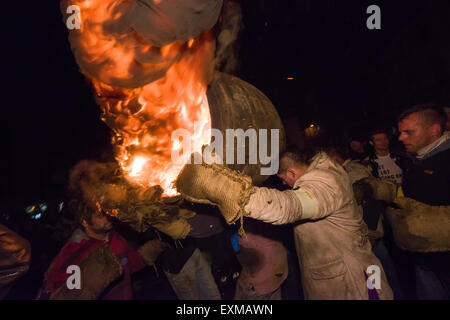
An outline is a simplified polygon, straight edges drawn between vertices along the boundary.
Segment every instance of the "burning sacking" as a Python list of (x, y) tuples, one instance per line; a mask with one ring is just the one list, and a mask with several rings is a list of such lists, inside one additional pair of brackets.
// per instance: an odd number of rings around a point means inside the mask
[[(83, 197), (107, 212), (128, 223), (140, 232), (152, 225), (167, 233), (173, 232), (168, 226), (179, 225), (172, 237), (184, 237), (189, 229), (183, 221), (192, 216), (191, 212), (181, 209), (175, 204), (166, 205), (162, 198), (177, 196), (173, 183), (184, 164), (170, 160), (172, 152), (181, 146), (170, 138), (176, 129), (185, 129), (192, 133), (192, 151), (199, 152), (211, 142), (211, 129), (214, 122), (221, 130), (227, 127), (247, 129), (256, 125), (262, 128), (279, 128), (282, 132), (279, 145), (284, 149), (284, 133), (279, 117), (270, 101), (255, 88), (236, 78), (214, 72), (216, 41), (212, 29), (218, 21), (223, 5), (221, 0), (62, 0), (60, 5), (64, 16), (69, 6), (79, 6), (80, 30), (70, 30), (69, 37), (71, 47), (80, 70), (91, 81), (96, 100), (102, 111), (102, 119), (113, 131), (112, 142), (115, 148), (118, 166), (112, 175), (117, 178), (114, 182), (96, 181), (91, 166), (100, 171), (111, 172), (111, 166), (105, 169), (99, 163), (83, 162), (73, 169), (71, 184), (76, 187), (84, 186), (82, 192), (90, 182), (98, 186), (95, 191), (84, 193)], [(241, 166), (234, 168), (251, 175), (255, 169)], [(221, 116), (228, 113), (237, 119), (230, 120)], [(246, 100), (244, 107), (232, 102)], [(209, 98), (215, 104), (210, 112)], [(207, 94), (208, 86), (215, 92)], [(212, 119), (212, 114), (221, 119)], [(229, 96), (222, 100), (224, 94)], [(264, 179), (258, 178), (258, 183)]]

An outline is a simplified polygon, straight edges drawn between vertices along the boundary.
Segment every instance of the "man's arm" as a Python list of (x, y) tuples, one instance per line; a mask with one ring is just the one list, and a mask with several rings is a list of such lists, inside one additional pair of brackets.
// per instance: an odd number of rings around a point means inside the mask
[(303, 210), (302, 205), (299, 199), (296, 195), (294, 191), (290, 190), (284, 191), (282, 192), (275, 189), (263, 188), (255, 188), (255, 193), (253, 193), (248, 204), (245, 206), (245, 210), (249, 215), (252, 218), (276, 225), (291, 223), (302, 219), (302, 214)]
[(273, 189), (253, 187), (250, 178), (223, 166), (203, 164), (199, 165), (186, 165), (178, 177), (176, 183), (177, 190), (189, 201), (217, 205), (228, 224), (233, 224), (243, 215), (274, 224), (284, 224), (304, 219), (317, 219), (322, 218), (340, 208), (345, 201), (351, 201), (353, 196), (352, 191), (347, 191), (345, 198), (343, 194), (343, 186), (349, 187), (348, 177), (339, 183), (338, 177), (326, 170), (313, 170), (303, 175), (297, 183), (298, 189), (283, 192)]
[(304, 175), (297, 184), (297, 187), (291, 190), (281, 192), (277, 190), (264, 188), (257, 188), (256, 192), (252, 195), (249, 202), (245, 208), (250, 217), (270, 223), (275, 224), (285, 224), (307, 219), (315, 220), (323, 218), (340, 208), (343, 204), (345, 200), (343, 192), (343, 188), (338, 182), (335, 176), (323, 170), (315, 170)]

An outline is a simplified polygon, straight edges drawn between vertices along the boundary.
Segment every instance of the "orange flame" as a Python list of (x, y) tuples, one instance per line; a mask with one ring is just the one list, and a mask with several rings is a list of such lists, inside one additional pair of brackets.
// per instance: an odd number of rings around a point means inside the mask
[[(116, 0), (71, 0), (70, 4), (78, 5), (81, 9), (82, 25), (80, 30), (71, 32), (70, 37), (72, 48), (83, 73), (89, 77), (92, 82), (99, 103), (103, 112), (102, 119), (114, 132), (113, 143), (117, 150), (116, 158), (129, 180), (146, 188), (159, 184), (164, 190), (164, 195), (176, 195), (172, 183), (182, 168), (183, 164), (174, 164), (171, 160), (172, 150), (180, 150), (179, 141), (171, 141), (172, 131), (184, 128), (193, 134), (192, 151), (200, 151), (202, 146), (211, 142), (211, 122), (208, 103), (206, 95), (207, 80), (214, 53), (214, 41), (211, 33), (207, 32), (185, 43), (173, 43), (157, 48), (143, 42), (135, 32), (127, 27), (125, 22), (126, 14), (130, 7), (132, 1)], [(200, 122), (199, 131), (194, 133), (194, 122)]]

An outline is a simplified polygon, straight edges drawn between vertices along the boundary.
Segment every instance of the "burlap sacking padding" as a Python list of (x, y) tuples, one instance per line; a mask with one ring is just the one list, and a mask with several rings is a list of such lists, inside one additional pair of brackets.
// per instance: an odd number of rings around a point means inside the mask
[(364, 179), (360, 179), (362, 180), (357, 181), (352, 185), (355, 199), (358, 204), (361, 205), (365, 199), (373, 198), (373, 190), (370, 184), (365, 182)]
[(439, 252), (450, 251), (450, 206), (430, 206), (409, 198), (400, 198), (395, 200), (395, 204), (402, 209), (388, 207), (386, 214), (393, 231), (395, 241), (398, 247), (405, 250), (416, 252)]
[(397, 190), (397, 186), (395, 182), (388, 179), (372, 179), (374, 180), (375, 190), (374, 195), (374, 199), (379, 200), (386, 201), (384, 202), (391, 203), (396, 198)]
[(138, 251), (147, 265), (154, 265), (159, 255), (165, 250), (169, 247), (166, 243), (158, 239), (154, 239), (147, 242), (138, 249)]
[(396, 184), (392, 181), (385, 179), (377, 179), (373, 177), (368, 177), (357, 181), (353, 185), (353, 189), (356, 200), (358, 204), (362, 203), (364, 199), (370, 198), (383, 201), (390, 203), (395, 199), (397, 189)]
[(174, 239), (184, 239), (189, 234), (191, 227), (187, 220), (195, 216), (195, 212), (183, 209), (175, 205), (167, 205), (157, 202), (143, 202), (133, 208), (129, 206), (126, 208), (118, 210), (115, 216), (116, 218), (132, 227), (134, 229), (139, 232), (146, 232), (151, 226), (166, 234)]
[(183, 239), (187, 237), (191, 230), (191, 227), (187, 220), (183, 218), (181, 218), (171, 221), (165, 221), (153, 224), (152, 226), (158, 230), (169, 236), (175, 240)]
[(81, 289), (69, 289), (65, 283), (51, 295), (50, 300), (96, 300), (108, 286), (122, 274), (123, 270), (121, 263), (114, 253), (110, 249), (108, 244), (104, 244), (91, 252), (79, 265), (81, 274)]
[(232, 225), (245, 214), (244, 207), (249, 201), (250, 197), (254, 190), (251, 178), (238, 172), (232, 170), (222, 165), (214, 164), (210, 165), (203, 163), (201, 164), (189, 164), (185, 166), (179, 175), (175, 183), (177, 190), (186, 200), (197, 203), (209, 204), (218, 206), (227, 223)]

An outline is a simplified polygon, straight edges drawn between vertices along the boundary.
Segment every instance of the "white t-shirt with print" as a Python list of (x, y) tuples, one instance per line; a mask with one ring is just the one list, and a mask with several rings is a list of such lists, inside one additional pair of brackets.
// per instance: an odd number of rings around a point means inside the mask
[(392, 159), (389, 153), (387, 156), (377, 156), (377, 159), (375, 160), (378, 164), (378, 174), (380, 178), (386, 178), (394, 181), (398, 184), (396, 185), (401, 185), (402, 181), (402, 170), (395, 162), (393, 158)]

